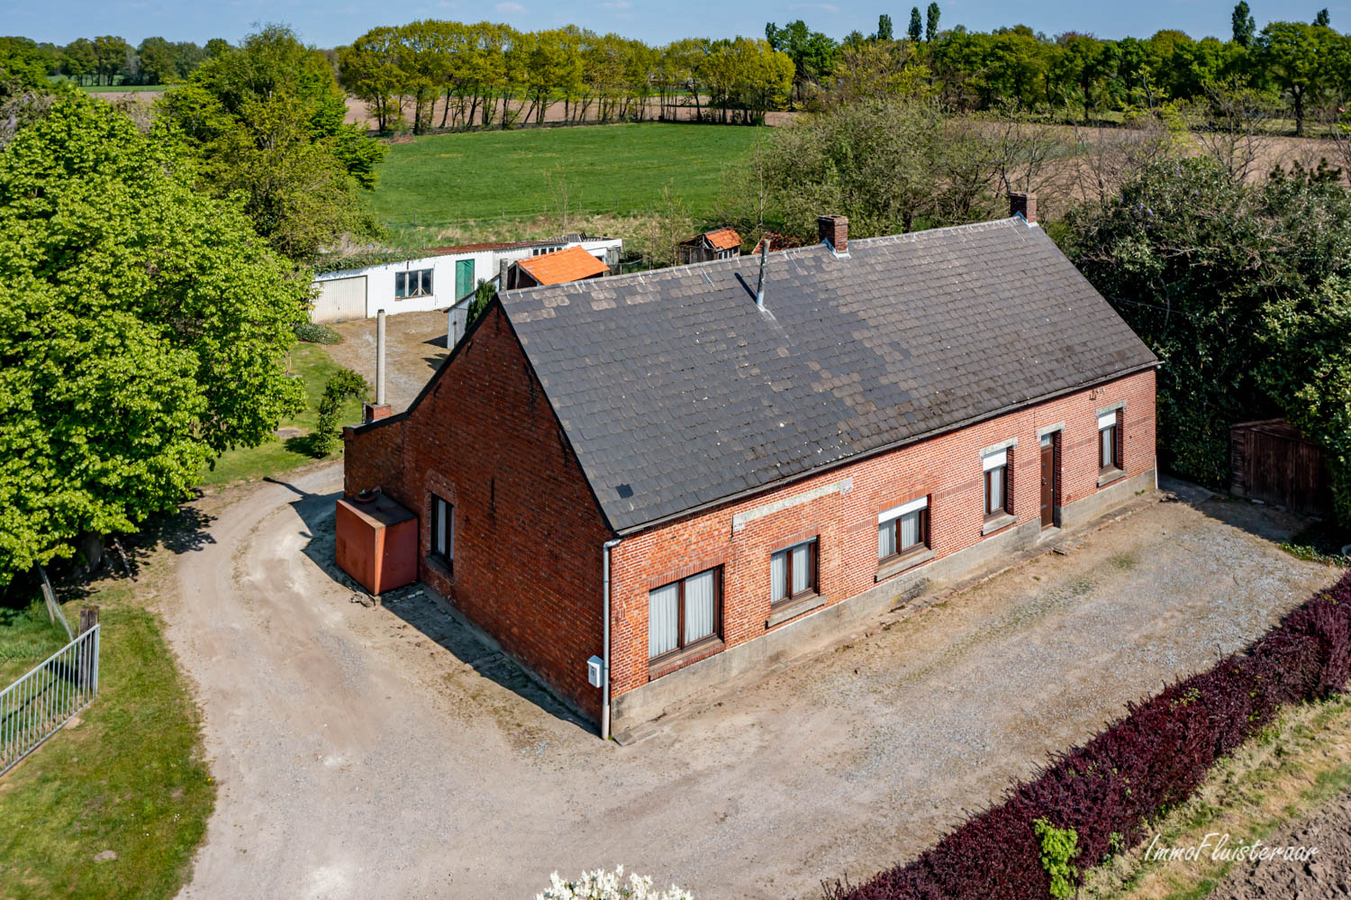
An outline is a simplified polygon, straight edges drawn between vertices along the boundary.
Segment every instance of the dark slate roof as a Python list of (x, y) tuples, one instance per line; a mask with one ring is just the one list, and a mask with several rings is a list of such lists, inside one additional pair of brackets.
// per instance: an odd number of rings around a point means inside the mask
[(769, 256), (763, 312), (753, 301), (759, 259), (739, 257), (626, 276), (505, 292), (501, 300), (611, 525), (619, 533), (881, 448), (897, 445), (1051, 395), (1153, 365), (1157, 359), (1040, 229), (1017, 219), (849, 242), (849, 258), (837, 258), (822, 244)]

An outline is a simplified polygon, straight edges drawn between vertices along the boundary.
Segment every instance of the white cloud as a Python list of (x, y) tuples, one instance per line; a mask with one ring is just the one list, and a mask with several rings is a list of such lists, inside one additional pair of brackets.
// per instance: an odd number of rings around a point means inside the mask
[(507, 1), (509, 2), (500, 2), (496, 4), (496, 10), (500, 13), (510, 13), (517, 14), (525, 12), (525, 8), (521, 3)]

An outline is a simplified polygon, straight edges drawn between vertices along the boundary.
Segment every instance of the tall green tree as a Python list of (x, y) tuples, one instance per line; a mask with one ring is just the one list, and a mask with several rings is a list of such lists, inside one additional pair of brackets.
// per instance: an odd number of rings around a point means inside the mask
[(925, 26), (925, 43), (932, 43), (937, 39), (939, 32), (940, 12), (940, 8), (936, 0), (932, 1), (927, 8)]
[(1330, 89), (1345, 66), (1346, 39), (1325, 27), (1296, 22), (1273, 22), (1264, 28), (1257, 42), (1258, 58), (1265, 74), (1281, 91), (1290, 97), (1296, 125), (1296, 136), (1304, 136), (1307, 107)]
[(376, 228), (358, 193), (374, 186), (376, 166), (385, 149), (355, 125), (345, 123), (346, 104), (328, 61), (318, 52), (302, 44), (289, 29), (272, 25), (245, 39), (239, 48), (204, 61), (184, 87), (168, 92), (161, 102), (164, 122), (180, 134), (199, 159), (199, 183), (217, 197), (238, 197), (259, 233), (290, 258), (304, 262), (345, 235), (372, 235)]
[(110, 104), (67, 90), (40, 120), (26, 127), (0, 152), (0, 585), (33, 566), (70, 553), (72, 541), (82, 533), (124, 533), (185, 498), (205, 464), (227, 448), (258, 444), (303, 403), (302, 385), (285, 375), (285, 357), (294, 340), (292, 325), (307, 316), (308, 278), (270, 250), (235, 206), (204, 197), (192, 187), (190, 161), (170, 142), (141, 135), (134, 123)]
[(1316, 14), (1313, 25), (1317, 27), (1330, 27), (1330, 14), (1328, 8), (1323, 8)]
[(1231, 15), (1232, 41), (1243, 47), (1251, 46), (1256, 35), (1256, 26), (1255, 19), (1251, 14), (1249, 4), (1244, 0), (1240, 0), (1235, 6)]
[(919, 7), (912, 7), (908, 29), (908, 37), (912, 43), (919, 43), (922, 35), (922, 22)]
[(878, 28), (874, 38), (880, 41), (888, 41), (893, 40), (894, 36), (892, 19), (889, 14), (884, 13), (879, 16)]
[(1328, 448), (1337, 470), (1338, 502), (1344, 521), (1351, 523), (1351, 359), (1345, 347), (1351, 316), (1346, 279), (1351, 273), (1351, 195), (1329, 170), (1278, 172), (1262, 184), (1245, 183), (1213, 159), (1164, 158), (1147, 165), (1114, 196), (1071, 212), (1060, 240), (1067, 254), (1164, 362), (1158, 374), (1159, 445), (1166, 466), (1211, 485), (1227, 482), (1229, 426), (1238, 421), (1284, 415)]

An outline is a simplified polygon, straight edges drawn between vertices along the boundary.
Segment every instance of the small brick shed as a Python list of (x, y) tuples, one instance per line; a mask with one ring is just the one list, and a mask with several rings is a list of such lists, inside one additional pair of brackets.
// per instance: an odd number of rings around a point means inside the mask
[(742, 674), (763, 669), (884, 610), (928, 581), (950, 580), (1037, 541), (1046, 530), (1086, 521), (1155, 484), (1154, 356), (1036, 225), (1019, 214), (997, 222), (850, 242), (843, 217), (822, 217), (820, 244), (772, 254), (765, 262), (763, 306), (755, 302), (760, 259), (741, 256), (653, 272), (501, 293), (405, 413), (345, 430), (347, 494), (378, 488), (418, 515), (418, 575), (576, 709), (620, 738), (677, 702)]

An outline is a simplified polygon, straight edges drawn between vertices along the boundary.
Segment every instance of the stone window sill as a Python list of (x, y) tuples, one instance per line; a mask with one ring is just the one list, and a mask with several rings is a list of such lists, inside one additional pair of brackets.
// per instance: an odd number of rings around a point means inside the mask
[(807, 596), (784, 602), (771, 608), (771, 613), (764, 627), (768, 629), (813, 610), (820, 608), (826, 604), (826, 598), (818, 594), (812, 594)]
[(883, 561), (874, 577), (874, 582), (879, 582), (894, 576), (932, 560), (936, 557), (936, 551), (926, 547), (922, 551), (912, 552), (898, 558)]
[(1122, 470), (1118, 469), (1110, 469), (1105, 471), (1101, 472), (1097, 480), (1097, 486), (1102, 487), (1125, 477), (1126, 473)]
[(725, 642), (720, 638), (703, 641), (680, 652), (667, 657), (649, 662), (648, 680), (651, 681), (673, 672), (685, 666), (717, 654), (725, 649)]
[(454, 577), (453, 565), (437, 556), (429, 555), (424, 558), (424, 566), (445, 578), (453, 581)]
[(1016, 517), (1008, 512), (987, 520), (983, 525), (982, 530), (982, 536), (987, 536), (1008, 526), (1016, 523)]

